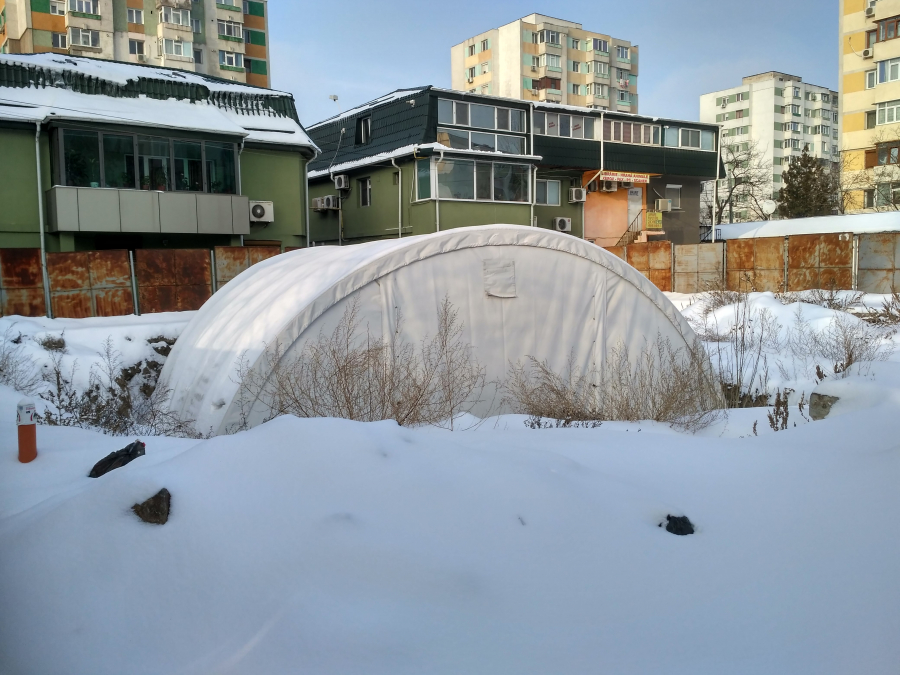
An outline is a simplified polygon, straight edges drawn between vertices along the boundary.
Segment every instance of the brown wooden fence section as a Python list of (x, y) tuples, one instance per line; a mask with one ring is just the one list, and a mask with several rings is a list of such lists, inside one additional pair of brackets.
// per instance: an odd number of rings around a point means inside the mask
[(140, 311), (146, 313), (198, 310), (212, 293), (211, 255), (208, 249), (140, 249), (135, 251), (135, 273), (137, 282)]
[(77, 318), (125, 315), (135, 313), (129, 256), (126, 250), (47, 253), (47, 269), (50, 282), (50, 293), (53, 315), (57, 317)]
[(225, 284), (253, 265), (264, 260), (280, 254), (280, 248), (268, 246), (264, 247), (258, 246), (251, 247), (215, 247), (214, 251), (215, 257), (217, 289)]

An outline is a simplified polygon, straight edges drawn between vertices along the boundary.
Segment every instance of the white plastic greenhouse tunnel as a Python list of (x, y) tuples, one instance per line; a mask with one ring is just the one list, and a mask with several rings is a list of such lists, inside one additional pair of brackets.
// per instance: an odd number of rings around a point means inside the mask
[[(486, 368), (486, 380), (497, 382), (504, 378), (511, 364), (531, 356), (565, 372), (571, 359), (576, 374), (600, 368), (606, 355), (619, 344), (637, 353), (660, 336), (679, 349), (695, 337), (682, 315), (647, 278), (615, 256), (593, 244), (562, 233), (524, 226), (489, 225), (458, 228), (438, 233), (346, 246), (315, 247), (290, 252), (256, 264), (227, 284), (203, 306), (179, 338), (163, 369), (161, 381), (172, 390), (170, 409), (184, 419), (195, 420), (196, 428), (225, 434), (240, 421), (238, 363), (242, 360), (264, 378), (274, 349), (280, 348), (284, 358), (300, 354), (306, 341), (334, 331), (351, 303), (356, 303), (361, 324), (375, 337), (393, 333), (398, 309), (402, 312), (404, 342), (416, 344), (437, 332), (439, 308), (445, 297), (451, 301), (463, 326), (463, 340), (472, 345), (475, 358)], [(248, 425), (253, 426), (265, 420), (266, 402), (256, 401)], [(474, 414), (497, 413), (497, 396), (489, 394)]]

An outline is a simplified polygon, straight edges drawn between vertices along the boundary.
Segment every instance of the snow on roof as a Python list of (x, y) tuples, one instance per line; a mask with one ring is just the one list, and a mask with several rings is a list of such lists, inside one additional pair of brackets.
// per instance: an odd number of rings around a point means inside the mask
[[(45, 122), (54, 119), (133, 125), (167, 129), (184, 129), (237, 136), (253, 142), (317, 149), (303, 128), (293, 118), (269, 114), (252, 114), (218, 106), (208, 101), (191, 102), (186, 99), (161, 100), (142, 96), (135, 98), (85, 94), (63, 87), (49, 86), (48, 87), (0, 87), (0, 119), (12, 121)], [(0, 56), (0, 63), (5, 62), (74, 71), (123, 85), (137, 79), (157, 76), (205, 86), (216, 91), (233, 91), (240, 94), (269, 95), (268, 90), (224, 83), (186, 72), (49, 54)], [(271, 92), (272, 95), (285, 95), (278, 92)]]
[(419, 150), (426, 150), (451, 153), (455, 155), (468, 155), (476, 157), (496, 157), (514, 160), (530, 160), (539, 161), (543, 157), (534, 155), (512, 155), (507, 153), (454, 149), (439, 143), (429, 143), (427, 144), (414, 144), (403, 146), (391, 151), (380, 153), (356, 160), (336, 164), (327, 169), (318, 170), (309, 172), (309, 178), (313, 179), (332, 174), (351, 170), (360, 167), (367, 166), (411, 154)]
[[(540, 228), (510, 225), (460, 226), (434, 234), (390, 239), (356, 245), (307, 248), (280, 255), (249, 268), (208, 300), (182, 334), (165, 365), (161, 378), (172, 391), (171, 408), (185, 419), (195, 419), (198, 428), (224, 433), (235, 421), (239, 384), (235, 380), (235, 368), (241, 358), (252, 368), (263, 369), (274, 348), (290, 349), (319, 317), (358, 291), (366, 311), (366, 290), (378, 283), (390, 290), (392, 301), (403, 308), (407, 326), (425, 326), (435, 298), (450, 297), (466, 320), (473, 342), (489, 370), (489, 379), (504, 375), (507, 362), (531, 354), (541, 359), (559, 356), (565, 361), (570, 346), (579, 351), (575, 356), (589, 362), (599, 346), (638, 339), (659, 331), (676, 344), (694, 337), (684, 318), (649, 280), (623, 261), (599, 247), (572, 236)], [(500, 319), (498, 305), (484, 306), (487, 288), (482, 288), (482, 260), (518, 261), (513, 283), (514, 296), (521, 299), (503, 310), (501, 326), (492, 322)], [(482, 252), (445, 259), (442, 255), (477, 249)], [(559, 298), (557, 292), (562, 286), (571, 289)], [(524, 340), (529, 351), (516, 353)], [(591, 297), (603, 298), (596, 307)]]
[(716, 239), (757, 238), (809, 234), (842, 233), (851, 232), (855, 234), (889, 232), (900, 231), (900, 212), (885, 212), (879, 213), (828, 216), (721, 225), (716, 227)]
[(418, 94), (429, 87), (418, 87), (416, 88), (398, 90), (377, 98), (367, 103), (355, 107), (309, 126), (310, 130), (337, 120), (349, 117), (389, 102)]

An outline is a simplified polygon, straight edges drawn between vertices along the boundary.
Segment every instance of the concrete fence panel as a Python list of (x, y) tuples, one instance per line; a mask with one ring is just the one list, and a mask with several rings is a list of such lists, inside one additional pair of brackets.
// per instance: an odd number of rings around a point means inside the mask
[(900, 270), (897, 265), (900, 261), (900, 235), (893, 233), (880, 233), (876, 234), (859, 234), (858, 239), (858, 253), (857, 264), (858, 272), (857, 289), (864, 292), (873, 293), (889, 293), (900, 290)]

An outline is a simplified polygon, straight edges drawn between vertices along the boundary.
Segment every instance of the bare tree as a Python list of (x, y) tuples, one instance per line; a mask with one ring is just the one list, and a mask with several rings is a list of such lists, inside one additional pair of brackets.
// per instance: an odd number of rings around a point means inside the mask
[(758, 140), (748, 142), (723, 144), (721, 150), (721, 159), (725, 168), (724, 187), (720, 184), (717, 201), (713, 188), (713, 182), (707, 183), (704, 189), (701, 208), (701, 219), (708, 225), (713, 223), (717, 225), (730, 220), (730, 215), (735, 208), (746, 209), (754, 220), (767, 220), (771, 217), (763, 208), (763, 203), (772, 199), (772, 167), (765, 157), (765, 152), (761, 149)]

